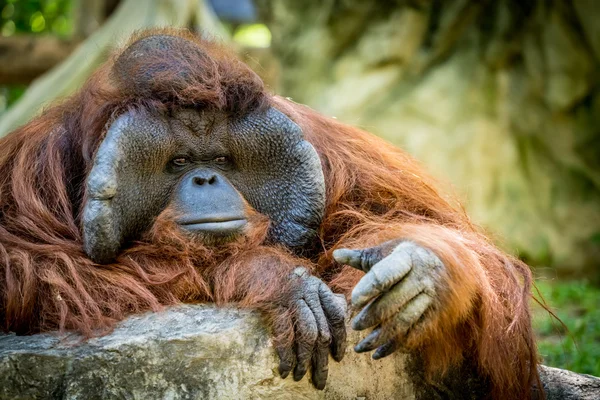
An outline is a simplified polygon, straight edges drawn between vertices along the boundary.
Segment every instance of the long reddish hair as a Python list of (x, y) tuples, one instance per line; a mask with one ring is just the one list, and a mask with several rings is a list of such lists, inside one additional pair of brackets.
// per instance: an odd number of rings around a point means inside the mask
[(323, 116), (305, 106), (277, 97), (275, 104), (299, 123), (308, 139), (317, 149), (322, 159), (327, 190), (327, 207), (320, 233), (323, 251), (317, 261), (320, 273), (331, 278), (331, 285), (337, 291), (349, 293), (362, 276), (362, 272), (335, 264), (331, 255), (335, 248), (363, 248), (380, 244), (390, 239), (407, 238), (433, 250), (447, 267), (446, 285), (438, 298), (439, 307), (426, 324), (418, 329), (418, 333), (409, 335), (405, 348), (421, 355), (429, 379), (446, 374), (450, 367), (461, 363), (472, 351), (480, 372), (490, 378), (494, 398), (509, 399), (530, 398), (532, 384), (541, 387), (537, 370), (538, 359), (529, 306), (533, 276), (527, 265), (497, 248), (479, 228), (471, 222), (464, 209), (454, 197), (441, 195), (436, 188), (437, 184), (414, 159), (403, 151), (369, 133)]
[[(299, 264), (312, 268), (336, 290), (347, 295), (363, 273), (334, 263), (331, 254), (336, 247), (369, 247), (390, 239), (406, 238), (434, 250), (447, 267), (437, 304), (424, 324), (407, 338), (406, 349), (422, 354), (427, 375), (434, 380), (462, 361), (469, 352), (482, 376), (488, 376), (494, 398), (527, 398), (532, 384), (538, 383), (536, 350), (528, 305), (532, 280), (528, 266), (497, 249), (471, 221), (458, 203), (439, 194), (433, 181), (410, 156), (375, 136), (320, 115), (306, 107), (266, 93), (260, 78), (221, 46), (180, 31), (162, 30), (139, 33), (129, 43), (156, 33), (180, 36), (198, 45), (204, 55), (185, 59), (198, 74), (184, 79), (174, 71), (166, 68), (150, 92), (142, 93), (116, 82), (110, 71), (119, 53), (98, 70), (77, 94), (55, 106), (0, 141), (0, 295), (0, 324), (4, 330), (28, 333), (57, 329), (73, 329), (89, 335), (109, 329), (126, 315), (184, 301), (235, 302), (264, 310), (284, 341), (294, 334), (288, 312), (283, 311), (288, 273)], [(327, 207), (319, 235), (321, 249), (307, 261), (290, 255), (285, 249), (263, 245), (267, 222), (257, 214), (246, 236), (238, 242), (217, 249), (190, 242), (169, 224), (168, 213), (159, 217), (152, 231), (132, 245), (110, 265), (96, 265), (83, 253), (80, 214), (85, 195), (85, 180), (95, 153), (111, 121), (126, 110), (139, 109), (151, 112), (192, 105), (213, 108), (237, 115), (272, 104), (298, 123), (321, 157), (327, 188)], [(155, 57), (139, 61), (138, 71), (148, 70), (165, 61)]]

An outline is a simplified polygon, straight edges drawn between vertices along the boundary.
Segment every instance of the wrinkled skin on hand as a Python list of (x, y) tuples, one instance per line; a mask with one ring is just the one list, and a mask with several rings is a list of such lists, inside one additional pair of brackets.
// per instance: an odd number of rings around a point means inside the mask
[(290, 299), (289, 307), (293, 312), (293, 316), (295, 328), (295, 341), (290, 345), (276, 348), (280, 358), (279, 372), (282, 378), (286, 378), (293, 369), (293, 377), (295, 381), (301, 380), (306, 373), (310, 363), (312, 374), (312, 382), (315, 387), (320, 390), (324, 389), (328, 374), (328, 357), (330, 352), (335, 361), (341, 361), (344, 355), (346, 346), (346, 338), (345, 317), (347, 306), (344, 296), (334, 294), (325, 283), (318, 278), (310, 275), (303, 267), (297, 267), (289, 278), (298, 283)]
[(349, 265), (367, 273), (352, 290), (352, 306), (361, 310), (351, 323), (354, 330), (363, 330), (374, 327), (371, 333), (353, 349), (359, 353), (375, 350), (372, 357), (378, 359), (388, 356), (401, 347), (403, 342), (414, 327), (426, 318), (426, 314), (435, 304), (437, 283), (439, 282), (439, 273), (445, 266), (433, 252), (410, 241), (394, 240), (375, 247), (361, 250), (341, 249), (336, 250), (333, 255), (337, 262)]

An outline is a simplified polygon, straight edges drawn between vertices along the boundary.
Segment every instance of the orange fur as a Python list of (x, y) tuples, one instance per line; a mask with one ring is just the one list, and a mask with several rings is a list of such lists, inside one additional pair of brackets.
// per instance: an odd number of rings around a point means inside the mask
[[(500, 251), (472, 224), (459, 203), (439, 194), (434, 182), (410, 156), (370, 134), (322, 116), (308, 108), (268, 94), (256, 75), (220, 46), (179, 31), (163, 30), (139, 33), (131, 41), (156, 33), (179, 35), (196, 44), (202, 51), (177, 60), (198, 72), (188, 81), (167, 68), (149, 92), (141, 93), (116, 81), (110, 70), (119, 53), (97, 71), (77, 94), (0, 140), (0, 327), (23, 334), (54, 329), (75, 329), (88, 335), (107, 329), (126, 315), (184, 301), (234, 302), (266, 311), (281, 340), (290, 340), (294, 333), (289, 310), (285, 310), (288, 274), (297, 265), (315, 265), (315, 272), (335, 290), (348, 295), (362, 273), (334, 263), (331, 254), (336, 247), (369, 247), (393, 238), (406, 238), (432, 249), (447, 266), (438, 303), (423, 326), (412, 332), (406, 343), (407, 350), (421, 353), (429, 376), (436, 378), (468, 356), (473, 357), (482, 376), (489, 378), (494, 399), (529, 398), (531, 385), (539, 381), (536, 368), (537, 356), (528, 307), (532, 276), (526, 265)], [(84, 183), (94, 155), (111, 121), (126, 110), (135, 109), (148, 112), (190, 106), (218, 109), (234, 115), (269, 105), (275, 106), (299, 124), (320, 155), (326, 180), (327, 209), (319, 233), (321, 249), (305, 260), (290, 255), (285, 249), (263, 245), (265, 223), (258, 215), (246, 237), (225, 247), (213, 248), (190, 241), (171, 226), (167, 210), (147, 236), (124, 251), (112, 265), (96, 265), (83, 253), (79, 214), (85, 197)], [(165, 62), (161, 59), (149, 59), (132, 68), (132, 74)]]
[(431, 312), (425, 323), (409, 335), (404, 348), (421, 355), (429, 378), (441, 376), (468, 356), (476, 358), (478, 370), (491, 381), (493, 397), (499, 399), (529, 399), (531, 385), (540, 384), (537, 369), (537, 353), (528, 304), (532, 282), (531, 272), (526, 265), (495, 247), (471, 221), (457, 201), (440, 195), (435, 188), (436, 184), (410, 156), (373, 135), (322, 116), (306, 107), (278, 98), (275, 103), (299, 124), (322, 158), (326, 179), (328, 206), (320, 234), (324, 251), (318, 259), (319, 270), (335, 290), (348, 294), (363, 275), (358, 271), (336, 266), (331, 255), (335, 248), (364, 248), (377, 245), (391, 239), (409, 239), (434, 251), (447, 267), (436, 309)]

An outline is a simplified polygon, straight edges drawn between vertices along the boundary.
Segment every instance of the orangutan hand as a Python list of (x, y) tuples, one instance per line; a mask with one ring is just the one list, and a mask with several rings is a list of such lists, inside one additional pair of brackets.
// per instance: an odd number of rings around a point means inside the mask
[(308, 370), (309, 363), (311, 363), (313, 385), (320, 390), (324, 389), (328, 373), (328, 358), (330, 351), (334, 360), (341, 361), (344, 355), (346, 346), (346, 338), (345, 317), (347, 306), (344, 296), (334, 294), (325, 283), (318, 278), (310, 275), (303, 267), (297, 267), (289, 278), (298, 282), (289, 308), (293, 310), (293, 315), (295, 327), (295, 340), (292, 346), (282, 346), (277, 349), (280, 359), (279, 371), (282, 378), (287, 377), (290, 371), (294, 368), (293, 376), (295, 381), (301, 380)]
[(353, 349), (359, 353), (374, 350), (373, 359), (380, 359), (392, 353), (400, 347), (413, 326), (419, 322), (425, 313), (434, 303), (439, 275), (444, 266), (438, 257), (431, 251), (412, 242), (396, 240), (372, 248), (361, 250), (340, 249), (334, 251), (333, 255), (337, 262), (365, 271), (366, 275), (361, 279), (352, 291), (352, 305), (361, 311), (352, 322), (352, 329), (363, 330), (371, 327), (375, 327), (371, 333)]

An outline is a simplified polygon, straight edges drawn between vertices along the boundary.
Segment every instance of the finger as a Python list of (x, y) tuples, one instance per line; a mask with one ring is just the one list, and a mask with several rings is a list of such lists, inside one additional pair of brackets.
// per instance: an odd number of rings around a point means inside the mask
[(294, 380), (297, 381), (301, 380), (306, 373), (308, 368), (318, 335), (317, 323), (313, 314), (306, 302), (302, 298), (298, 303), (298, 312), (299, 314), (297, 319), (296, 358), (296, 365), (294, 369)]
[(393, 250), (391, 254), (380, 261), (360, 280), (353, 290), (351, 298), (354, 306), (359, 308), (364, 306), (375, 297), (388, 290), (406, 275), (410, 271), (412, 264), (411, 252), (407, 250), (406, 245), (402, 244)]
[(323, 282), (316, 278), (312, 278), (306, 283), (307, 289), (303, 298), (313, 314), (317, 326), (318, 334), (312, 356), (312, 381), (314, 386), (318, 389), (323, 389), (327, 380), (328, 370), (328, 364), (329, 348), (331, 341), (331, 337), (328, 320), (325, 314), (319, 294), (322, 285), (328, 289)]
[(355, 351), (359, 353), (370, 351), (394, 339), (405, 336), (409, 329), (416, 323), (431, 304), (431, 297), (425, 293), (421, 293), (413, 299), (395, 316), (374, 330), (362, 341), (355, 346)]
[(400, 341), (396, 338), (381, 346), (373, 353), (372, 357), (375, 361), (376, 360), (383, 358), (391, 354), (397, 350), (400, 346)]
[[(286, 378), (294, 367), (296, 361), (296, 357), (293, 346), (293, 343), (287, 345), (280, 343), (276, 343), (276, 350), (278, 354), (280, 360), (278, 369), (282, 379)], [(273, 328), (274, 338), (280, 338), (286, 336), (286, 328), (282, 325), (274, 324)]]
[(280, 359), (279, 368), (278, 368), (281, 378), (284, 379), (288, 376), (294, 366), (295, 362), (295, 355), (292, 347), (288, 346), (280, 346), (276, 348)]
[(363, 330), (379, 324), (397, 314), (408, 302), (426, 289), (433, 287), (433, 281), (427, 277), (419, 277), (412, 270), (404, 279), (393, 286), (391, 290), (383, 294), (370, 303), (356, 316), (352, 322), (352, 329), (357, 330)]
[(319, 294), (319, 287), (322, 283), (317, 279), (313, 280), (319, 285), (309, 292), (305, 293), (304, 301), (308, 306), (313, 315), (313, 317), (316, 323), (318, 334), (316, 344), (319, 347), (325, 347), (327, 350), (331, 342), (331, 335), (328, 321), (322, 306)]
[(333, 253), (333, 257), (339, 264), (345, 264), (357, 269), (367, 272), (383, 257), (377, 248), (372, 248), (368, 249), (336, 249)]
[(345, 352), (347, 335), (345, 323), (345, 318), (347, 306), (345, 298), (343, 295), (335, 295), (323, 282), (319, 287), (319, 297), (324, 311), (328, 321), (331, 335), (331, 343), (330, 348), (333, 359), (338, 362), (343, 359)]
[(326, 384), (327, 379), (328, 375), (328, 367), (329, 345), (322, 345), (322, 343), (318, 343), (314, 351), (312, 359), (312, 383), (316, 389), (323, 390)]
[(353, 348), (356, 353), (361, 353), (369, 351), (379, 346), (381, 341), (382, 344), (385, 341), (381, 337), (385, 335), (384, 332), (385, 328), (380, 326), (375, 329), (370, 333), (360, 342)]

